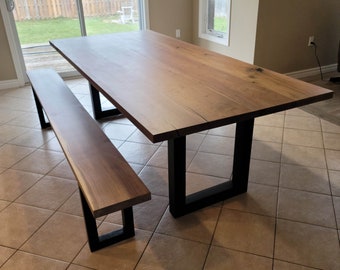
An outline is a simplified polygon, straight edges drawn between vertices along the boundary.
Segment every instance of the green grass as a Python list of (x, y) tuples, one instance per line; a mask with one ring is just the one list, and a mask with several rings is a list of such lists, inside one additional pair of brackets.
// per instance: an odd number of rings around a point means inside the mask
[(226, 33), (227, 31), (228, 22), (227, 17), (215, 17), (214, 22), (214, 30), (221, 32), (222, 32)]
[[(54, 18), (56, 19), (30, 20), (16, 22), (19, 38), (21, 44), (45, 43), (52, 39), (72, 37), (75, 36), (80, 36), (80, 28), (78, 19), (62, 18)], [(98, 17), (86, 18), (86, 22), (87, 34), (90, 35), (107, 33), (131, 31), (140, 29), (138, 23), (132, 24), (121, 24), (113, 22), (119, 20), (119, 16), (111, 16), (109, 17)]]

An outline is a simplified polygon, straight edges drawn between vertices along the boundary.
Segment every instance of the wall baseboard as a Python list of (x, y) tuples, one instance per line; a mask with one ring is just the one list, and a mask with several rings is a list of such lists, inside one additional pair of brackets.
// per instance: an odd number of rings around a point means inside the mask
[(15, 80), (10, 80), (0, 81), (0, 90), (2, 90), (14, 88), (22, 87), (23, 85), (21, 81), (17, 79), (13, 79)]
[[(285, 74), (291, 77), (299, 79), (304, 78), (311, 76), (314, 76), (320, 74), (320, 70), (319, 67), (317, 67), (315, 68), (302, 70), (288, 73)], [(333, 72), (337, 70), (337, 64), (331, 64), (333, 65), (322, 66), (322, 68), (321, 68), (323, 73)]]

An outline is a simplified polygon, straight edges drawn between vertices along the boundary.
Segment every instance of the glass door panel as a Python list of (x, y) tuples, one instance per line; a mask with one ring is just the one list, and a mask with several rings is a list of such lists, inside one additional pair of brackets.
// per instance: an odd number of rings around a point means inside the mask
[(85, 20), (86, 32), (87, 35), (91, 35), (108, 33), (119, 32), (135, 31), (140, 29), (139, 2), (139, 0), (83, 0), (82, 2)]
[(60, 73), (66, 73), (70, 72), (74, 73), (73, 67), (64, 59), (49, 45), (48, 41), (52, 39), (79, 36), (81, 35), (79, 23), (77, 6), (75, 1), (63, 0), (16, 0), (13, 14), (16, 25), (26, 67), (27, 70), (39, 68), (53, 68)]
[(71, 65), (63, 58), (49, 45), (48, 41), (52, 39), (64, 38), (85, 35), (91, 35), (127, 31), (135, 31), (140, 29), (140, 0), (16, 0), (13, 15), (16, 25), (26, 67), (27, 70), (46, 67), (54, 69), (63, 75), (76, 75), (75, 71)]

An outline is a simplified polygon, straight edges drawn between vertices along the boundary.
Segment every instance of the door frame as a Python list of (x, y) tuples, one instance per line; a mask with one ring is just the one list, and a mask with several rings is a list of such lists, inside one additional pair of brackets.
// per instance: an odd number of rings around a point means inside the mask
[[(14, 18), (13, 13), (8, 11), (5, 0), (0, 0), (0, 9), (2, 16), (9, 45), (13, 62), (15, 68), (17, 79), (9, 81), (0, 81), (0, 89), (5, 89), (19, 87), (25, 85), (25, 83), (28, 83), (28, 78), (26, 74), (26, 68), (22, 51)], [(141, 16), (140, 17), (140, 24), (142, 30), (149, 29), (149, 11), (148, 0), (140, 0), (140, 4), (139, 7)], [(61, 76), (65, 77), (74, 76), (78, 74), (75, 72), (66, 72)]]
[(25, 73), (26, 71), (24, 60), (16, 27), (14, 20), (13, 14), (7, 10), (6, 1), (0, 1), (0, 9), (5, 28), (5, 32), (7, 37), (12, 58), (14, 66), (16, 73), (16, 79), (8, 81), (0, 81), (0, 89), (4, 89), (18, 87), (23, 86), (28, 79)]

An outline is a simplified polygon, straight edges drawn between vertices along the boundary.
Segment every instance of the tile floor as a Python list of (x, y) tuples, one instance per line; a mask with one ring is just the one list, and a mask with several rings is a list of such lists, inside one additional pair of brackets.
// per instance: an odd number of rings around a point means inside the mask
[[(152, 192), (152, 200), (134, 207), (136, 234), (134, 238), (93, 253), (88, 248), (76, 182), (52, 131), (40, 130), (30, 87), (0, 91), (0, 269), (67, 269), (74, 270), (97, 269), (215, 269), (273, 269), (277, 270), (340, 269), (339, 231), (340, 227), (340, 127), (318, 118), (299, 109), (295, 109), (256, 119), (252, 155), (249, 189), (248, 193), (178, 219), (174, 218), (168, 213), (166, 143), (152, 144), (127, 120), (123, 118), (100, 123), (103, 129), (136, 171)], [(234, 125), (189, 136), (187, 148), (188, 193), (224, 181), (230, 177), (234, 137)], [(77, 79), (67, 82), (86, 109), (91, 110), (86, 80)], [(98, 220), (99, 230), (104, 232), (121, 225), (120, 215), (115, 213)], [(110, 105), (104, 101), (104, 106)]]

